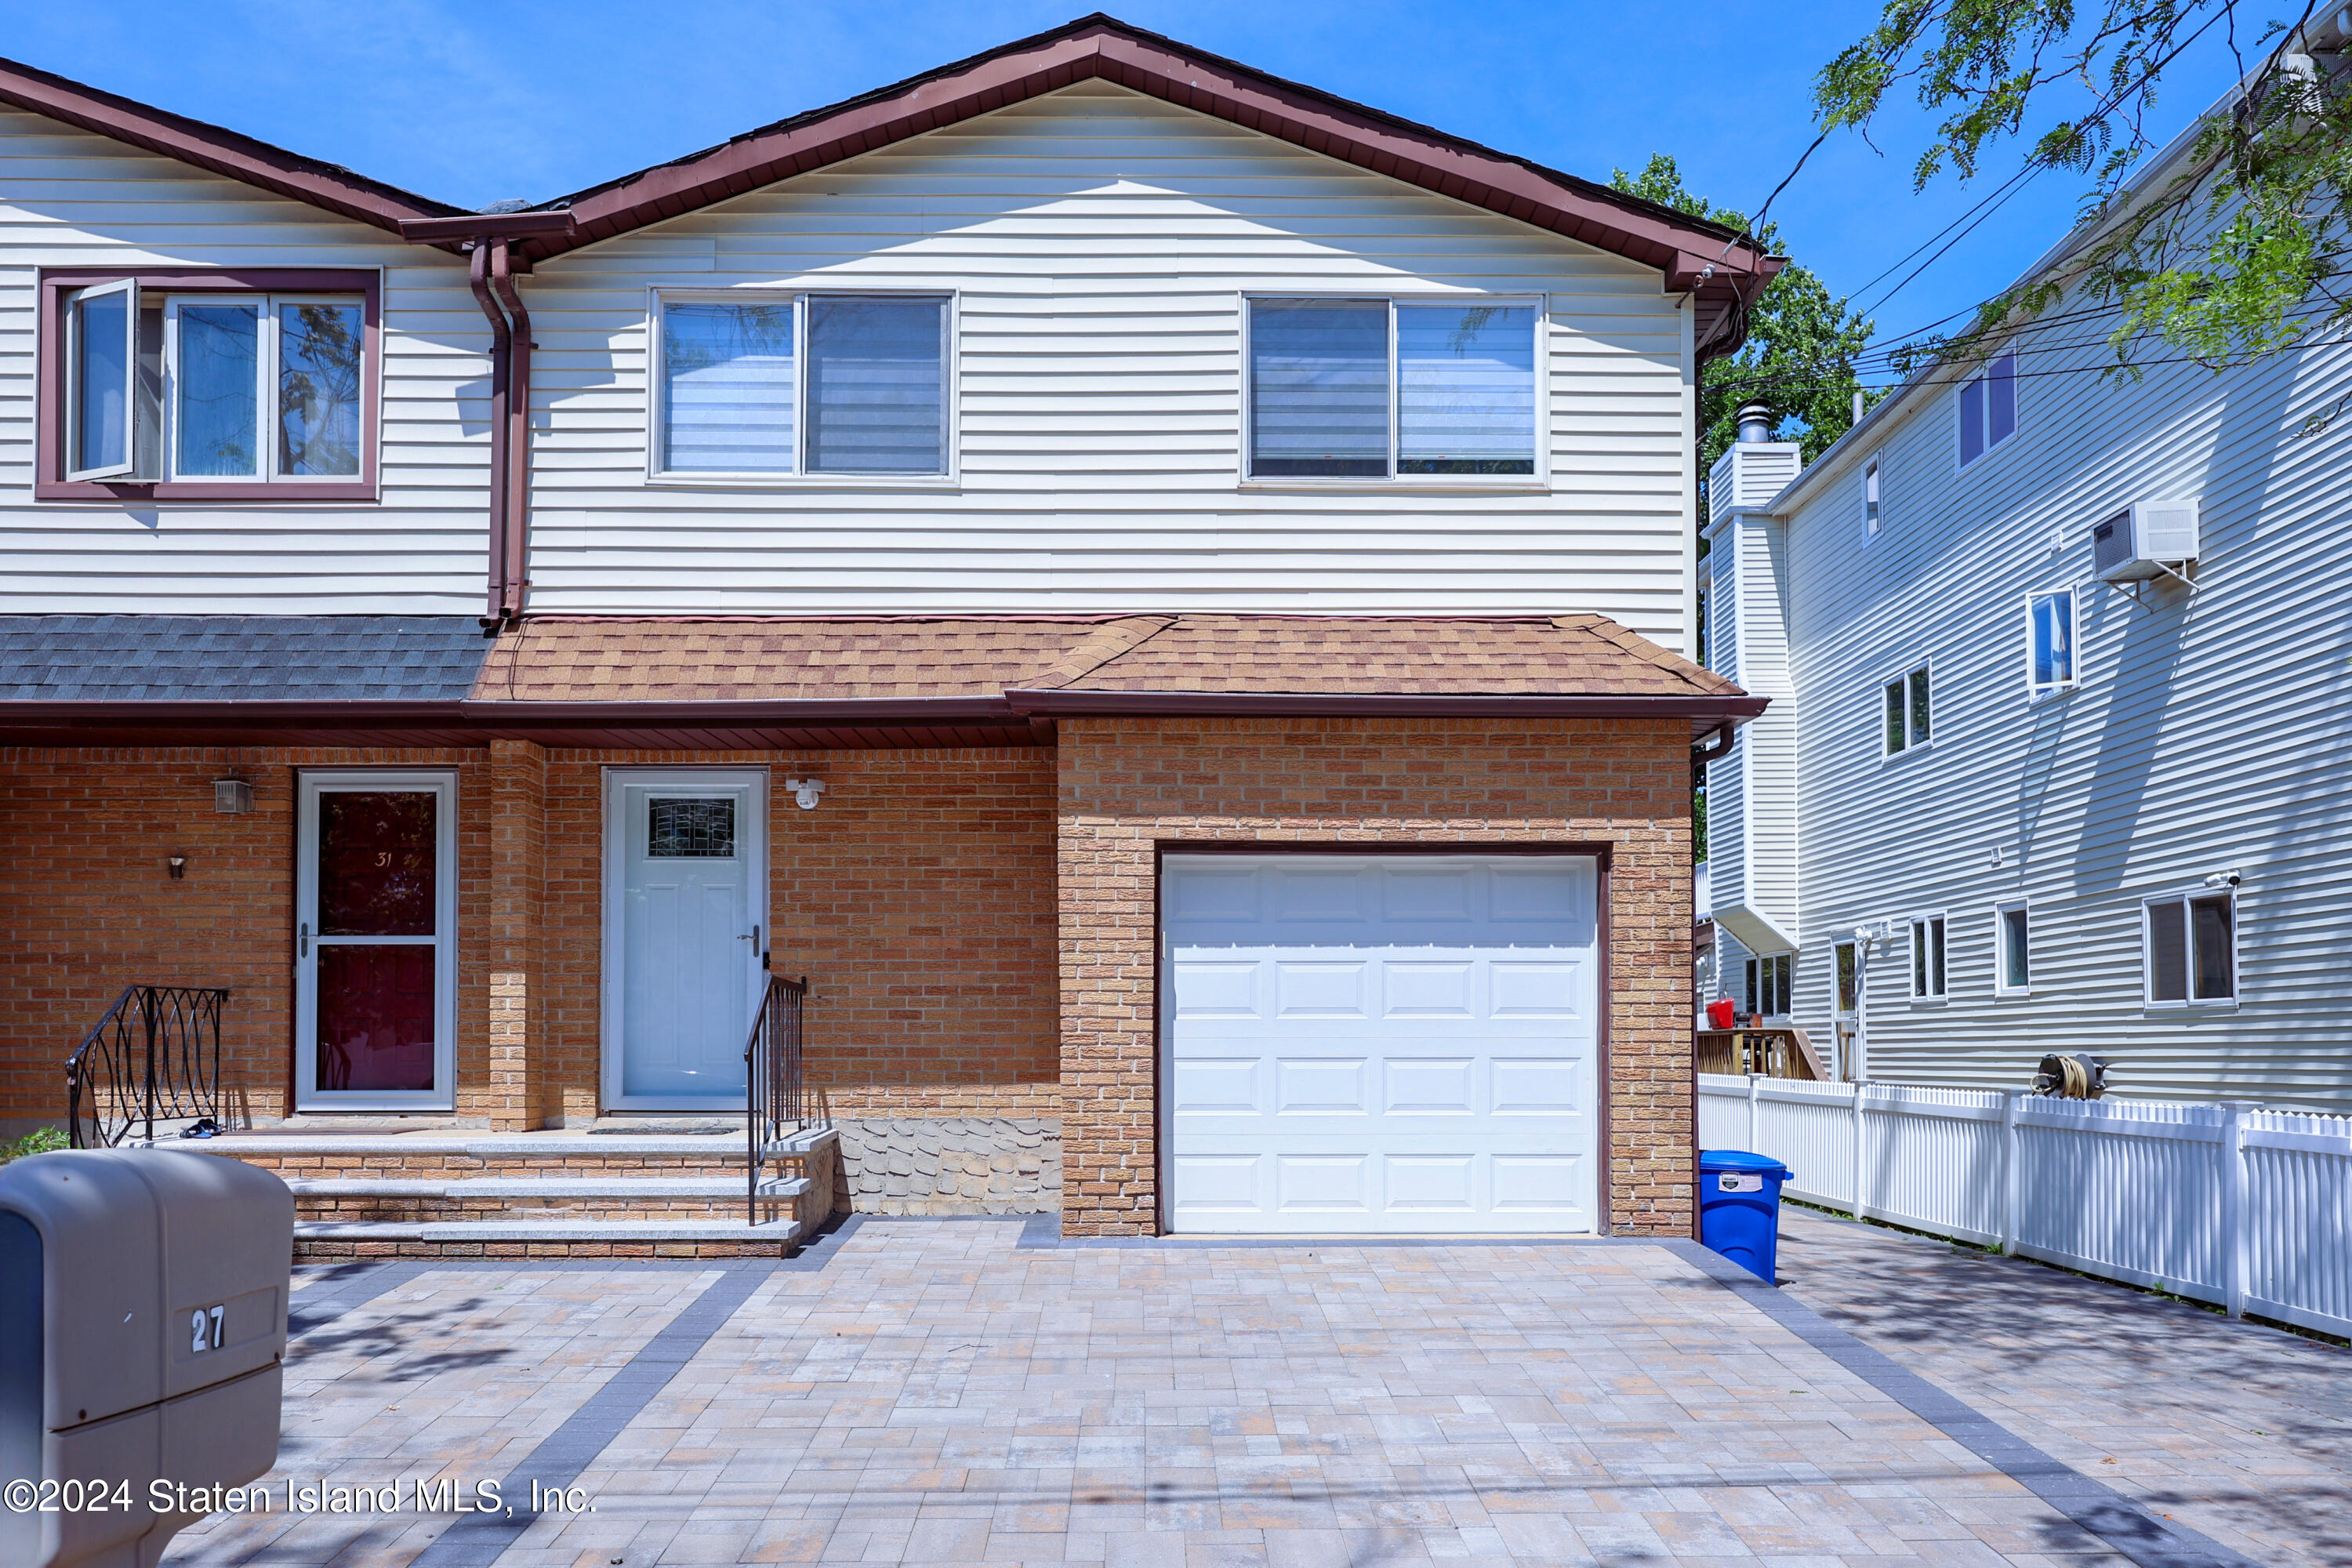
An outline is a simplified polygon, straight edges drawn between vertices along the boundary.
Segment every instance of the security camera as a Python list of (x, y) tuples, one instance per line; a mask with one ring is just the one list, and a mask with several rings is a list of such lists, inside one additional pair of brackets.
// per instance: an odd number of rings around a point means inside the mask
[(2242, 875), (2235, 869), (2210, 874), (2204, 878), (2204, 885), (2214, 888), (2228, 888), (2234, 889), (2241, 885)]

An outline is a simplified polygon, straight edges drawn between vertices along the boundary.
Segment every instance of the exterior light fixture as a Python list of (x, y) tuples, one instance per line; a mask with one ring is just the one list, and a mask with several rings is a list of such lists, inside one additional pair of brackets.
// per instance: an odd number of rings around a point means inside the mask
[(787, 778), (786, 784), (801, 810), (815, 810), (826, 787), (825, 783), (819, 779)]
[(167, 858), (168, 873), (172, 879), (184, 879), (187, 857), (175, 854)]
[(235, 815), (249, 814), (253, 809), (253, 791), (250, 782), (232, 776), (214, 780), (215, 810), (219, 814)]

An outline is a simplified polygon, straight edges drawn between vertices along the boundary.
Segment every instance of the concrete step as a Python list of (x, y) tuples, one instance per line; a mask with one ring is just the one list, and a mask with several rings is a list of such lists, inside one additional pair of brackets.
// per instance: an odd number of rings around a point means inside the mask
[(490, 1220), (468, 1222), (299, 1222), (294, 1226), (298, 1248), (305, 1242), (478, 1242), (508, 1241), (542, 1243), (635, 1242), (727, 1242), (782, 1243), (792, 1241), (803, 1229), (797, 1221), (778, 1219), (750, 1226), (739, 1220), (671, 1220), (575, 1222)]
[[(388, 1197), (496, 1200), (556, 1198), (678, 1199), (683, 1198), (740, 1199), (746, 1195), (745, 1182), (740, 1177), (654, 1177), (613, 1174), (597, 1176), (473, 1177), (441, 1180), (394, 1178), (288, 1178), (287, 1184), (297, 1197), (341, 1198)], [(809, 1189), (806, 1177), (772, 1177), (761, 1182), (761, 1197), (777, 1199), (796, 1197)]]

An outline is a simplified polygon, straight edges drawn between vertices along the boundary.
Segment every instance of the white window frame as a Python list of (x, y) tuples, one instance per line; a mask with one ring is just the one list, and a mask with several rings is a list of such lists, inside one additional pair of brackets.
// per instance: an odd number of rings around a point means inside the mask
[[(81, 482), (129, 476), (134, 472), (138, 458), (138, 345), (142, 307), (140, 289), (135, 277), (74, 289), (62, 302), (65, 339), (60, 393), (64, 401), (65, 478), (68, 482)], [(110, 294), (127, 296), (127, 340), (125, 350), (124, 419), (125, 423), (124, 455), (121, 462), (79, 468), (71, 466), (79, 446), (83, 397), (79, 367), (82, 347), (79, 307), (85, 301)]]
[(1883, 453), (1873, 453), (1865, 461), (1863, 471), (1863, 505), (1864, 538), (1865, 543), (1874, 542), (1885, 531)]
[[(1906, 977), (1911, 1001), (1916, 1004), (1942, 1005), (1949, 998), (1949, 921), (1947, 913), (1940, 910), (1916, 914), (1908, 920), (1908, 972)], [(1935, 989), (1926, 988), (1932, 983), (1939, 983)], [(1927, 956), (1932, 946), (1933, 963)]]
[[(1391, 293), (1346, 291), (1325, 293), (1256, 290), (1238, 295), (1240, 438), (1235, 465), (1236, 485), (1241, 489), (1311, 490), (1413, 489), (1496, 492), (1548, 490), (1551, 484), (1549, 462), (1552, 428), (1549, 374), (1549, 295), (1486, 295)], [(1251, 476), (1250, 466), (1254, 448), (1252, 304), (1256, 300), (1381, 303), (1388, 309), (1388, 473), (1383, 476)], [(1401, 429), (1399, 307), (1461, 305), (1531, 308), (1533, 318), (1532, 373), (1533, 471), (1528, 475), (1402, 475), (1396, 471)]]
[[(679, 289), (656, 287), (648, 290), (646, 366), (645, 481), (648, 486), (739, 489), (953, 489), (961, 484), (961, 292), (944, 288)], [(808, 472), (809, 404), (807, 395), (809, 301), (820, 299), (929, 300), (943, 301), (941, 358), (942, 472), (931, 474)], [(760, 471), (669, 470), (661, 467), (666, 423), (663, 324), (666, 307), (669, 304), (790, 304), (793, 311), (793, 471)]]
[[(1750, 953), (1742, 978), (1748, 983), (1743, 993), (1743, 1001), (1751, 996), (1759, 1005), (1748, 1010), (1748, 1016), (1785, 1019), (1792, 1014), (1795, 971), (1795, 952), (1784, 951), (1771, 953)], [(1777, 1009), (1760, 1005), (1773, 999), (1784, 1004)], [(1780, 994), (1775, 997), (1776, 979)], [(1776, 976), (1776, 967), (1786, 972)]]
[(2011, 364), (2011, 396), (2015, 396), (2017, 374), (2015, 364), (2018, 350), (2013, 346), (1990, 358), (1976, 374), (1955, 384), (1952, 425), (1953, 455), (1956, 472), (1968, 472), (1978, 468), (2014, 438), (2023, 428), (2021, 405), (2016, 410), (2017, 417), (2010, 432), (1996, 441), (1991, 439), (1988, 386), (1983, 411), (1985, 443), (1974, 459), (1963, 457), (1962, 428), (1966, 408), (1965, 393), (1971, 386), (1988, 384), (1993, 368), (2006, 361)]
[[(2001, 997), (2026, 996), (2032, 994), (2033, 926), (2032, 910), (2030, 900), (2017, 899), (1997, 902), (1993, 913), (1993, 988), (1995, 995)], [(2026, 973), (2021, 981), (2013, 981), (2010, 973), (2008, 934), (2010, 917), (2013, 914), (2024, 916), (2026, 936), (2025, 961)]]
[[(356, 305), (362, 309), (361, 426), (362, 442), (367, 433), (367, 384), (375, 374), (366, 342), (364, 298), (357, 294), (309, 291), (208, 290), (163, 293), (162, 446), (156, 468), (161, 482), (192, 485), (249, 485), (259, 483), (310, 485), (360, 482), (369, 471), (368, 454), (362, 448), (357, 470), (348, 475), (298, 475), (278, 473), (280, 421), (279, 395), (279, 310), (282, 306), (308, 304)], [(185, 305), (212, 306), (257, 305), (261, 313), (257, 343), (257, 471), (251, 474), (184, 475), (176, 468), (179, 408), (179, 311)]]
[[(1937, 683), (1932, 657), (1922, 657), (1903, 665), (1899, 670), (1876, 681), (1873, 688), (1873, 719), (1882, 764), (1931, 747), (1940, 727), (1934, 720)], [(1909, 690), (1911, 676), (1921, 671), (1927, 672), (1929, 693), (1929, 714), (1927, 737), (1915, 739), (1911, 734), (1913, 715)], [(1906, 739), (1901, 749), (1889, 748), (1884, 700), (1887, 688), (1899, 682), (1903, 688), (1903, 716)]]
[[(1831, 974), (1831, 1008), (1832, 1020), (1848, 1024), (1854, 1019), (1861, 996), (1861, 988), (1866, 975), (1859, 943), (1850, 939), (1832, 943)], [(1852, 1003), (1845, 998), (1843, 988), (1844, 982), (1841, 968), (1850, 966), (1854, 977), (1854, 994)]]
[[(2080, 630), (2080, 584), (2071, 582), (2061, 585), (2029, 591), (2024, 596), (2024, 679), (2029, 701), (2039, 702), (2076, 689), (2083, 680)], [(2063, 595), (2066, 597), (2067, 636), (2072, 659), (2071, 674), (2066, 680), (2044, 684), (2035, 682), (2035, 637), (2034, 610), (2037, 601)], [(1931, 674), (1931, 708), (1933, 689)]]
[[(2148, 1009), (2164, 1011), (2231, 1010), (2239, 1006), (2242, 993), (2240, 889), (2218, 888), (2200, 884), (2144, 897), (2141, 901), (2141, 928), (2143, 967), (2143, 1004)], [(2195, 927), (2188, 905), (2208, 898), (2227, 899), (2230, 910), (2230, 959), (2231, 994), (2228, 997), (2200, 998), (2194, 995), (2197, 958)], [(2185, 973), (2183, 998), (2160, 1000), (2155, 996), (2155, 960), (2152, 909), (2160, 904), (2182, 905)]]

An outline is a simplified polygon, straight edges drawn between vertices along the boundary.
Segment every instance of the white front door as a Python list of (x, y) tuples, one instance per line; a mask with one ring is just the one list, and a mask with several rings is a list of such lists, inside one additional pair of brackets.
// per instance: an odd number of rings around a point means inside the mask
[(1162, 1117), (1168, 1224), (1177, 1233), (1576, 1233), (1597, 1229), (1597, 867), (1584, 856), (1169, 856), (1162, 861)]
[(456, 780), (449, 773), (304, 773), (299, 790), (295, 943), (297, 1109), (300, 1110), (453, 1110), (456, 977)]
[(746, 1089), (742, 1050), (761, 984), (765, 945), (764, 773), (742, 770), (615, 770), (607, 774), (604, 1089), (606, 1107), (624, 1110), (741, 1110)]

